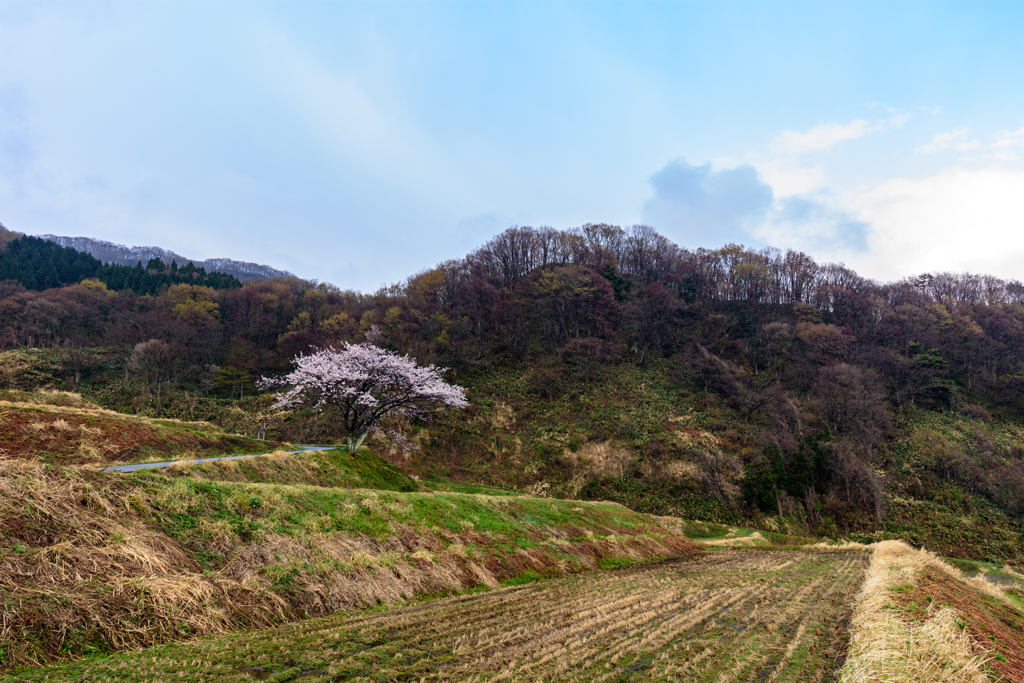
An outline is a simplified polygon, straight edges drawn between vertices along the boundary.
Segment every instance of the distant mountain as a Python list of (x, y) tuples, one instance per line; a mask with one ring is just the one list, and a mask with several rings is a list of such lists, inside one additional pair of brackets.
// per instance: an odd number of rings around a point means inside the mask
[(144, 266), (153, 258), (158, 258), (166, 264), (176, 261), (179, 267), (190, 263), (203, 268), (208, 272), (218, 272), (234, 276), (239, 280), (259, 280), (276, 277), (296, 277), (292, 273), (265, 265), (222, 258), (207, 259), (203, 261), (197, 261), (160, 247), (152, 246), (128, 246), (86, 237), (73, 237), (44, 234), (37, 237), (57, 244), (90, 254), (105, 263), (132, 266), (141, 261)]

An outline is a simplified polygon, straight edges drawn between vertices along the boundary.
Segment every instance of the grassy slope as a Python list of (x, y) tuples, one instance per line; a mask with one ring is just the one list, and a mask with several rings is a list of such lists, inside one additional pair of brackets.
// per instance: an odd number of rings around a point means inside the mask
[[(87, 347), (81, 349), (79, 372), (81, 381), (76, 385), (74, 367), (61, 349), (49, 348), (16, 349), (0, 352), (0, 389), (35, 393), (40, 390), (52, 392), (77, 392), (90, 403), (124, 414), (154, 416), (190, 422), (203, 421), (217, 425), (217, 430), (236, 434), (255, 435), (260, 425), (266, 425), (269, 434), (281, 434), (280, 422), (287, 417), (270, 408), (271, 401), (268, 395), (253, 398), (247, 394), (242, 402), (207, 394), (196, 386), (187, 384), (165, 386), (161, 400), (146, 390), (140, 377), (126, 374), (124, 351), (115, 347)], [(303, 428), (296, 428), (291, 436), (282, 439), (298, 442), (311, 442)], [(304, 427), (305, 421), (294, 425)]]
[[(189, 470), (123, 475), (21, 461), (0, 460), (0, 591), (3, 595), (6, 639), (0, 646), (4, 667), (51, 661), (60, 657), (135, 648), (203, 634), (219, 633), (481, 585), (493, 585), (518, 576), (559, 575), (617, 562), (671, 555), (694, 550), (693, 543), (614, 503), (583, 503), (530, 497), (415, 491), (416, 483), (363, 450), (358, 462), (346, 463), (339, 452), (302, 456), (290, 464), (280, 457), (222, 466), (219, 472), (235, 481), (211, 481), (215, 469), (204, 466), (199, 477), (186, 476)], [(392, 490), (344, 489), (300, 483), (303, 473), (318, 483), (355, 482)], [(262, 483), (267, 477), (290, 476), (293, 484)]]
[(79, 465), (194, 458), (215, 455), (266, 452), (274, 447), (266, 442), (226, 433), (208, 423), (149, 418), (127, 415), (103, 409), (74, 393), (58, 392), (28, 392), (0, 389), (0, 456), (17, 459), (38, 460), (52, 464)]
[(142, 471), (133, 476), (134, 480), (145, 483), (157, 478), (201, 480), (242, 483), (264, 483), (288, 485), (310, 485), (324, 487), (376, 489), (408, 492), (419, 490), (420, 485), (396, 467), (367, 451), (355, 459), (344, 448), (327, 451), (312, 451), (295, 454), (277, 452), (262, 457), (200, 463), (182, 462), (159, 472), (151, 470)]
[[(549, 396), (535, 376), (522, 369), (496, 369), (459, 380), (468, 384), (472, 408), (441, 415), (430, 428), (412, 436), (423, 448), (410, 454), (391, 453), (391, 461), (420, 477), (570, 498), (614, 500), (640, 511), (798, 535), (809, 533), (800, 517), (781, 519), (753, 514), (717, 501), (698, 480), (693, 455), (700, 449), (719, 450), (746, 462), (759, 453), (758, 430), (712, 398), (679, 388), (670, 363), (660, 361), (644, 366), (605, 366), (587, 384), (566, 370)], [(1024, 424), (917, 411), (899, 417), (888, 448), (871, 465), (884, 479), (887, 493), (885, 519), (877, 526), (868, 515), (846, 514), (856, 539), (863, 542), (900, 538), (952, 555), (990, 561), (1024, 563), (1024, 523), (979, 494), (940, 476), (934, 447), (936, 439), (970, 461), (984, 465), (1019, 458), (1024, 446)], [(0, 386), (61, 385), (68, 371), (57, 353), (44, 350), (23, 350), (0, 353)], [(204, 401), (199, 412), (236, 431), (251, 433), (266, 411), (262, 402), (248, 400), (243, 404)], [(195, 439), (207, 434), (184, 435), (189, 423), (164, 422), (175, 431), (158, 435), (177, 457), (193, 457)], [(67, 432), (50, 428), (32, 436), (50, 440), (32, 445), (37, 451), (65, 453)], [(230, 443), (234, 436), (221, 436), (206, 444), (222, 452), (253, 452), (254, 445)], [(102, 348), (91, 355), (95, 376), (109, 380), (114, 370)], [(88, 390), (106, 405), (124, 401), (114, 385), (99, 384)], [(153, 459), (144, 444), (132, 459)], [(729, 490), (738, 499), (738, 475)], [(837, 527), (812, 530), (835, 535)], [(384, 453), (390, 446), (380, 441), (374, 445)], [(173, 445), (179, 436), (194, 444)], [(178, 414), (189, 415), (178, 405)]]
[(468, 387), (472, 406), (468, 411), (443, 413), (430, 428), (412, 436), (422, 449), (408, 454), (402, 465), (419, 474), (527, 490), (543, 491), (549, 495), (575, 497), (587, 483), (610, 479), (621, 480), (610, 492), (629, 498), (625, 480), (634, 479), (652, 487), (649, 496), (622, 501), (643, 511), (705, 519), (738, 519), (735, 514), (704, 495), (702, 489), (688, 474), (692, 472), (689, 457), (694, 449), (710, 445), (746, 455), (753, 455), (751, 430), (735, 423), (730, 415), (704, 411), (693, 397), (675, 388), (664, 367), (655, 364), (648, 368), (609, 366), (594, 383), (567, 382), (552, 399), (533, 391), (530, 377), (514, 370), (497, 371), (471, 379)]
[[(407, 433), (422, 449), (405, 454), (391, 451), (388, 458), (422, 477), (435, 476), (557, 496), (615, 500), (639, 511), (777, 532), (807, 534), (799, 517), (784, 519), (755, 515), (717, 501), (700, 482), (693, 456), (700, 450), (719, 450), (746, 463), (759, 453), (756, 430), (729, 409), (676, 386), (667, 364), (654, 363), (645, 368), (626, 366), (607, 367), (589, 384), (567, 378), (552, 399), (534, 390), (530, 375), (499, 369), (468, 380), (471, 409), (442, 415), (427, 429)], [(1009, 460), (1024, 444), (1024, 426), (1015, 423), (981, 420), (967, 416), (916, 411), (898, 418), (889, 450), (881, 452), (871, 466), (882, 475), (886, 486), (886, 517), (877, 527), (866, 517), (855, 519), (854, 538), (866, 542), (900, 537), (946, 554), (985, 560), (1024, 563), (1024, 524), (987, 499), (938, 474), (934, 434), (940, 434), (948, 447), (972, 462)], [(739, 472), (726, 484), (733, 497), (739, 498)]]
[(655, 520), (662, 526), (686, 536), (699, 544), (710, 547), (761, 547), (770, 546), (784, 548), (790, 548), (800, 546), (814, 546), (818, 547), (838, 545), (823, 538), (808, 536), (800, 536), (719, 524), (697, 520), (690, 520), (666, 516), (654, 516)]

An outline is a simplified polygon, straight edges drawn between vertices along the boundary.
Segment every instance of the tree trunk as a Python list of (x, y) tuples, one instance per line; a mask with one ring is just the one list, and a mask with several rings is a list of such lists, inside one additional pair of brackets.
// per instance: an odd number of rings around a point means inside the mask
[(348, 435), (346, 438), (346, 447), (350, 454), (356, 454), (367, 436), (369, 432), (369, 428), (356, 435)]

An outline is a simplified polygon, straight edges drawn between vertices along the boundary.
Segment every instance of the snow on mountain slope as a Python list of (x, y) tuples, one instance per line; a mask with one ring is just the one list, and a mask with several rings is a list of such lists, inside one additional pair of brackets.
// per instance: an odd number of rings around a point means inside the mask
[(238, 261), (226, 258), (215, 258), (202, 261), (193, 260), (166, 249), (154, 246), (128, 246), (86, 237), (73, 237), (44, 234), (37, 237), (87, 253), (104, 262), (132, 266), (141, 261), (144, 266), (151, 258), (158, 258), (166, 264), (176, 261), (180, 267), (190, 262), (210, 272), (219, 272), (232, 275), (240, 280), (261, 279), (276, 277), (295, 277), (292, 273), (265, 265)]

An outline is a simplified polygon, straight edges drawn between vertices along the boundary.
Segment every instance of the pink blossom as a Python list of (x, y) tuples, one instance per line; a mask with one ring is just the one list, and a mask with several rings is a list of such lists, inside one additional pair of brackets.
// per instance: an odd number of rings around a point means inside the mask
[(367, 343), (353, 345), (346, 342), (340, 351), (330, 347), (293, 359), (294, 370), (282, 378), (264, 378), (257, 384), (262, 388), (282, 386), (291, 388), (277, 396), (276, 405), (284, 408), (307, 404), (320, 411), (327, 405), (337, 406), (345, 422), (349, 451), (355, 452), (369, 431), (386, 416), (399, 413), (409, 417), (424, 417), (432, 411), (450, 407), (462, 408), (468, 405), (463, 388), (443, 382), (442, 375), (447, 369), (432, 366), (421, 367), (408, 355), (403, 356)]

